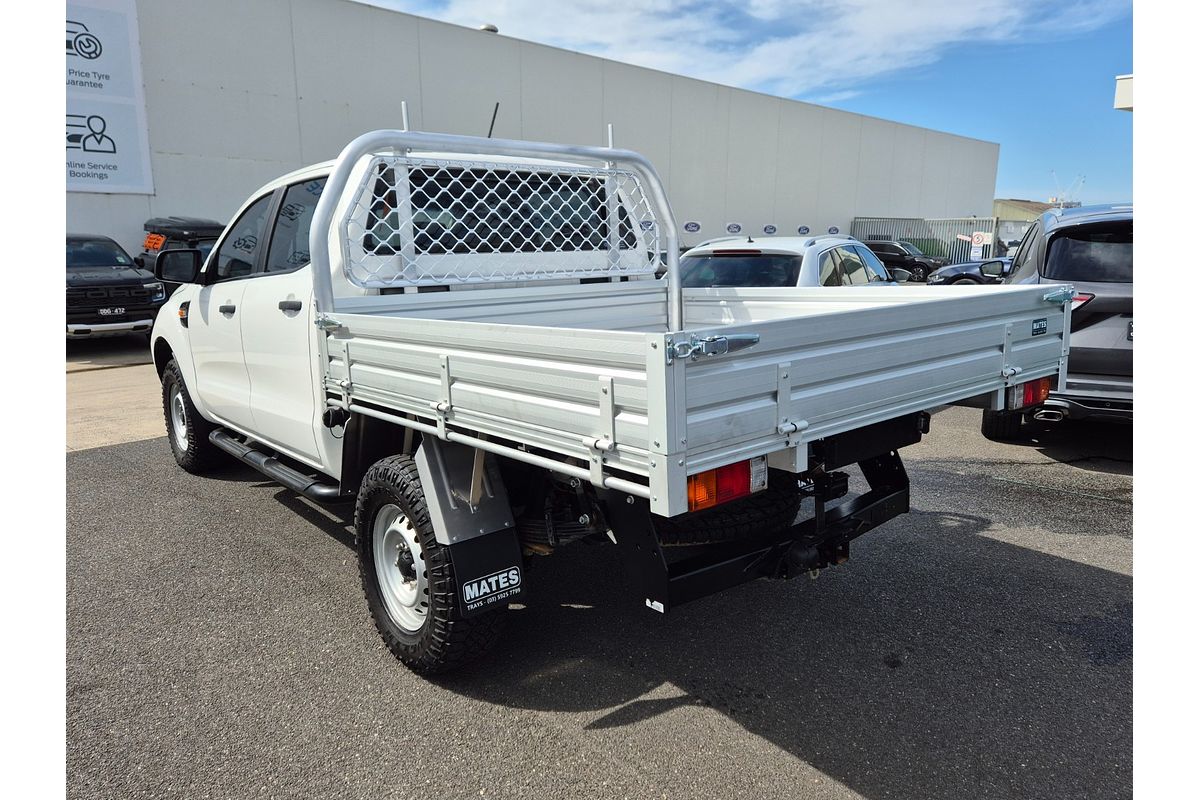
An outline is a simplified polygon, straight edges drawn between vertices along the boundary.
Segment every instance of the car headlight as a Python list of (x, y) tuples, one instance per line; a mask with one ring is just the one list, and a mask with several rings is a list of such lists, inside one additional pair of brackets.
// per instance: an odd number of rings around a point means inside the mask
[(153, 293), (151, 297), (151, 301), (160, 301), (165, 299), (165, 286), (160, 282), (153, 282), (151, 283), (142, 284), (144, 288), (149, 290)]

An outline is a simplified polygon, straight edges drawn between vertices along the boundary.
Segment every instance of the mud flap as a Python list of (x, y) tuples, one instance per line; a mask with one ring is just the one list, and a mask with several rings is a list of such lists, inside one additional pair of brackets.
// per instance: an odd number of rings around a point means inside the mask
[(449, 548), (457, 585), (459, 616), (466, 618), (504, 606), (522, 593), (524, 588), (522, 553), (515, 530), (508, 528), (452, 544)]
[(502, 607), (523, 591), (523, 566), (522, 553), (504, 484), (494, 458), (470, 446), (443, 441), (431, 436), (423, 438), (414, 458), (437, 541), (448, 546), (457, 586), (459, 615), (469, 617)]

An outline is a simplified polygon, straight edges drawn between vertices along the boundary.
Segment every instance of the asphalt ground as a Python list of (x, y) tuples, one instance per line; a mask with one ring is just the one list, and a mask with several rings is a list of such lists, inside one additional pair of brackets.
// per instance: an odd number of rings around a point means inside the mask
[[(464, 671), (430, 681), (409, 673), (382, 645), (367, 616), (351, 544), (350, 509), (324, 510), (236, 465), (201, 479), (178, 470), (162, 437), (67, 452), (67, 784), (71, 798), (256, 797), (1000, 798), (1105, 798), (1131, 795), (1131, 436), (1128, 428), (1076, 425), (1044, 430), (1026, 445), (995, 445), (978, 434), (979, 411), (954, 408), (937, 412), (927, 440), (903, 451), (912, 481), (912, 511), (857, 540), (848, 565), (789, 582), (755, 582), (657, 616), (630, 594), (614, 547), (577, 545), (532, 565), (524, 607), (511, 611), (507, 632), (490, 656)], [(129, 414), (162, 420), (151, 388)]]

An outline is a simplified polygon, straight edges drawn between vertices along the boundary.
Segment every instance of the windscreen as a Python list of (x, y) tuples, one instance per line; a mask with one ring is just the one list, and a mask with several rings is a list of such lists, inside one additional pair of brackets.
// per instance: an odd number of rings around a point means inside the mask
[(130, 266), (132, 261), (122, 248), (112, 242), (102, 240), (68, 241), (66, 245), (66, 268), (71, 269), (118, 266)]
[(910, 242), (899, 242), (900, 246), (908, 253), (915, 256), (921, 256), (925, 254), (922, 251)]
[(683, 288), (726, 287), (779, 287), (796, 285), (802, 263), (802, 256), (767, 254), (709, 255), (684, 256), (680, 262)]
[(1132, 220), (1118, 222), (1087, 225), (1070, 228), (1057, 235), (1051, 240), (1043, 275), (1050, 280), (1096, 282), (1132, 282), (1133, 242)]

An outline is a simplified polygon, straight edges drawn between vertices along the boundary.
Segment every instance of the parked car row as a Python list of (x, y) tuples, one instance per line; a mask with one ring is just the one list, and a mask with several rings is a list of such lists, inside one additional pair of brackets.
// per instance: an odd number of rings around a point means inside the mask
[[(1026, 396), (1009, 399), (1010, 411), (984, 410), (981, 428), (986, 437), (999, 440), (1019, 437), (1026, 422), (1090, 419), (1128, 422), (1132, 417), (1132, 205), (1049, 210), (1026, 233), (1013, 256), (947, 265), (944, 259), (927, 256), (908, 241), (863, 241), (844, 235), (754, 238), (730, 237), (710, 240), (685, 252), (680, 260), (683, 287), (895, 286), (908, 281), (925, 281), (931, 286), (1006, 283), (1072, 283), (1075, 287), (1068, 378), (1062, 392), (1045, 382), (1025, 385)], [(133, 259), (111, 238), (94, 235), (67, 235), (67, 337), (148, 333), (157, 310), (178, 285), (154, 278), (153, 261), (159, 253), (174, 249), (197, 249), (204, 259), (225, 226), (214, 220), (189, 217), (158, 217), (146, 221), (143, 253)]]

